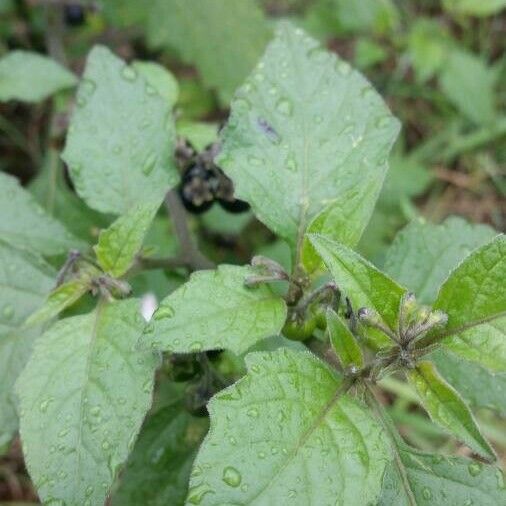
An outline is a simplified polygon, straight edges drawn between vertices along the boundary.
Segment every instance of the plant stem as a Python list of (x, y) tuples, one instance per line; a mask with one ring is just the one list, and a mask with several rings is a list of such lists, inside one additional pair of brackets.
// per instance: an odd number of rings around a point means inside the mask
[(181, 254), (178, 258), (183, 259), (184, 265), (193, 270), (207, 269), (211, 269), (215, 267), (214, 263), (202, 254), (191, 236), (187, 221), (186, 213), (182, 205), (176, 190), (172, 190), (167, 193), (165, 200), (166, 207), (169, 213), (177, 237), (180, 245)]
[(398, 448), (404, 445), (404, 443), (391, 419), (386, 412), (383, 405), (378, 401), (372, 388), (368, 382), (364, 381), (363, 383), (365, 387), (366, 395), (366, 400), (371, 408), (377, 416), (391, 440), (395, 463), (400, 475), (402, 484), (407, 496), (410, 506), (416, 506), (417, 502), (413, 492)]

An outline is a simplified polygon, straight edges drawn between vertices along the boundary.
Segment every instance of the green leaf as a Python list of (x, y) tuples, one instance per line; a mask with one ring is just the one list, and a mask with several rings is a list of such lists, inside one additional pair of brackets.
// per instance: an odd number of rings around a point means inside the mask
[(504, 486), (504, 476), (498, 468), (461, 457), (444, 457), (440, 455), (425, 453), (406, 446), (402, 445), (395, 450), (397, 457), (395, 463), (390, 463), (383, 479), (383, 490), (377, 506), (455, 505), (463, 505), (496, 506), (506, 501), (506, 490)]
[(134, 61), (132, 67), (140, 73), (145, 79), (168, 104), (173, 107), (177, 101), (179, 90), (177, 81), (173, 74), (164, 67), (154, 62)]
[(275, 295), (267, 285), (250, 288), (245, 286), (245, 279), (257, 273), (253, 268), (227, 265), (220, 265), (216, 271), (202, 271), (193, 273), (188, 282), (165, 298), (153, 316), (153, 320), (146, 328), (141, 340), (142, 346), (178, 353), (185, 353), (224, 348), (239, 354), (260, 340), (279, 333), (285, 322), (287, 310), (284, 300), (279, 296)]
[(323, 260), (339, 287), (350, 299), (355, 309), (366, 307), (377, 312), (391, 329), (397, 328), (399, 306), (402, 296), (406, 290), (359, 255), (346, 247), (323, 236), (311, 235), (309, 237), (313, 245)]
[[(312, 220), (307, 229), (308, 234), (318, 234), (343, 244), (351, 248), (356, 246), (369, 219), (376, 203), (375, 199), (364, 200), (364, 191), (353, 188), (343, 195), (342, 198), (332, 203)], [(321, 267), (321, 260), (318, 254), (313, 247), (306, 236), (303, 241), (302, 258), (303, 264), (307, 271), (312, 272)], [(376, 182), (373, 179), (368, 182), (364, 182), (364, 186), (368, 185), (372, 188), (376, 186)], [(355, 223), (360, 223), (364, 226), (356, 227)]]
[(76, 278), (62, 284), (51, 292), (42, 306), (34, 313), (29, 317), (26, 323), (28, 325), (32, 325), (36, 323), (41, 323), (50, 320), (60, 314), (63, 310), (77, 302), (86, 292), (90, 290), (90, 279), (82, 278)]
[(434, 362), (438, 370), (441, 374), (462, 396), (470, 405), (476, 408), (486, 408), (494, 410), (502, 416), (506, 418), (506, 373), (500, 373), (494, 374), (485, 368), (476, 363), (465, 360), (446, 350), (440, 348), (430, 355), (430, 359)]
[(65, 170), (60, 159), (60, 152), (50, 147), (46, 152), (46, 157), (40, 171), (34, 179), (30, 181), (28, 188), (38, 202), (48, 213), (65, 226), (68, 231), (87, 243), (94, 243), (96, 239), (96, 230), (107, 227), (111, 220), (111, 218), (89, 208), (71, 189), (65, 178)]
[(99, 238), (98, 243), (94, 248), (99, 265), (109, 274), (114, 277), (119, 277), (126, 273), (133, 263), (142, 246), (146, 234), (160, 205), (160, 200), (155, 203), (140, 204), (127, 212), (113, 223), (108, 229), (101, 231)]
[(284, 348), (274, 353), (251, 353), (246, 359), (249, 373), (237, 383), (217, 394), (208, 405), (211, 418), (211, 428), (198, 454), (191, 477), (188, 504), (210, 505), (235, 504), (288, 504), (310, 506), (335, 503), (337, 498), (344, 504), (371, 504), (377, 498), (388, 455), (384, 432), (366, 409), (343, 392), (343, 383), (326, 365), (307, 352), (295, 352)]
[(506, 372), (506, 292), (503, 287), (506, 276), (506, 236), (500, 235), (492, 241), (473, 252), (452, 272), (441, 288), (434, 306), (448, 314), (448, 323), (444, 331), (444, 336), (449, 336), (443, 342), (446, 347), (467, 359), (478, 362), (495, 371)]
[(387, 253), (384, 268), (388, 274), (412, 291), (420, 302), (427, 304), (432, 303), (436, 298), (438, 289), (449, 274), (465, 257), (475, 249), (490, 241), (497, 233), (489, 226), (469, 224), (461, 218), (451, 217), (438, 226), (420, 219), (411, 223), (398, 233)]
[(327, 323), (327, 328), (329, 333), (330, 341), (334, 350), (339, 358), (343, 368), (354, 367), (359, 369), (363, 367), (364, 361), (361, 349), (354, 336), (351, 332), (348, 327), (334, 311), (330, 309), (326, 313)]
[(202, 151), (209, 145), (217, 140), (218, 134), (218, 128), (216, 124), (212, 123), (189, 121), (180, 121), (176, 126), (178, 135), (187, 139), (194, 147), (198, 151)]
[(0, 446), (9, 441), (18, 427), (18, 421), (15, 398), (13, 392), (13, 386), (18, 376), (21, 372), (31, 352), (33, 342), (40, 333), (40, 328), (24, 329), (19, 328), (25, 320), (44, 300), (46, 295), (53, 286), (55, 273), (52, 268), (40, 258), (23, 250), (15, 248), (0, 241), (0, 308)]
[(390, 0), (362, 0), (358, 2), (355, 0), (333, 0), (332, 2), (338, 14), (338, 18), (342, 29), (346, 31), (354, 32), (361, 31), (368, 32), (373, 31), (383, 33), (394, 28), (398, 21), (398, 13), (394, 3)]
[(432, 363), (427, 361), (420, 361), (415, 368), (407, 372), (407, 377), (416, 389), (419, 395), (422, 404), (429, 414), (431, 419), (463, 442), (477, 453), (489, 460), (495, 460), (495, 455), (493, 450), (480, 432), (471, 412), (459, 395), (438, 373)]
[(236, 89), (251, 70), (262, 53), (271, 33), (268, 24), (261, 11), (254, 0), (208, 0), (204, 2), (197, 0), (156, 0), (149, 9), (147, 28), (148, 41), (153, 47), (167, 46), (176, 50), (184, 61), (195, 65), (199, 71), (205, 84), (209, 87), (217, 90), (222, 102), (227, 104)]
[(15, 329), (5, 334), (0, 335), (0, 446), (10, 441), (14, 434), (18, 429), (18, 417), (17, 400), (15, 396), (14, 387), (16, 381), (21, 372), (24, 368), (31, 354), (34, 342), (40, 335), (40, 327), (27, 329)]
[(301, 247), (306, 228), (317, 215), (331, 204), (343, 207), (345, 200), (355, 191), (354, 202), (363, 202), (364, 212), (357, 208), (343, 233), (349, 241), (360, 235), (368, 220), (386, 173), (388, 155), (400, 125), (365, 78), (336, 56), (320, 48), (317, 42), (287, 23), (282, 23), (257, 67), (237, 93), (232, 105), (231, 117), (222, 134), (223, 146), (217, 162), (234, 182), (237, 196), (249, 202), (258, 218), (277, 234), (284, 238), (298, 251)]
[(438, 72), (443, 65), (449, 46), (447, 34), (443, 25), (434, 19), (421, 17), (414, 21), (409, 32), (408, 45), (409, 53), (415, 73), (418, 82), (422, 83), (433, 77), (436, 72)]
[(28, 102), (39, 102), (62, 90), (75, 86), (78, 82), (75, 76), (55, 61), (42, 55), (30, 51), (16, 50), (8, 53), (0, 59), (0, 101), (17, 100)]
[(478, 1), (474, 0), (443, 0), (443, 8), (454, 15), (467, 15), (483, 17), (492, 15), (498, 13), (506, 7), (506, 0), (482, 0)]
[(65, 149), (62, 156), (70, 168), (70, 174), (79, 194), (90, 207), (105, 213), (122, 214), (138, 203), (160, 200), (167, 191), (177, 183), (178, 176), (172, 160), (175, 138), (175, 130), (170, 106), (135, 69), (127, 65), (104, 47), (96, 46), (89, 54), (83, 78), (78, 90), (77, 107), (73, 115)]
[(207, 418), (196, 418), (187, 413), (180, 405), (163, 408), (148, 420), (141, 432), (123, 473), (119, 487), (112, 500), (112, 506), (137, 506), (141, 505), (158, 506), (183, 506), (185, 501), (192, 464), (199, 446), (207, 430)]
[(477, 124), (487, 124), (493, 121), (495, 117), (495, 104), (494, 89), (495, 75), (492, 69), (478, 56), (459, 49), (454, 49), (446, 57), (440, 76), (440, 87), (450, 101), (454, 104), (461, 113)]
[(91, 313), (59, 321), (37, 341), (33, 353), (16, 386), (20, 402), (21, 435), (26, 464), (42, 502), (64, 503), (68, 506), (103, 504), (116, 474), (132, 448), (143, 418), (151, 403), (154, 371), (159, 361), (153, 354), (135, 351), (135, 343), (145, 323), (138, 310), (138, 301), (132, 299), (108, 304), (103, 303)]
[(16, 179), (0, 171), (0, 213), (2, 217), (0, 224), (0, 237), (9, 244), (36, 252), (42, 255), (54, 255), (63, 254), (74, 248), (84, 248), (85, 245), (68, 232), (60, 223), (47, 214), (44, 210), (26, 190), (21, 187)]
[(20, 249), (15, 248), (4, 243), (0, 240), (0, 286), (0, 340), (2, 335), (11, 331), (22, 325), (27, 317), (41, 305), (54, 285), (54, 278), (55, 274), (52, 268), (37, 256)]
[(433, 177), (427, 169), (427, 167), (414, 157), (404, 154), (400, 149), (396, 149), (390, 158), (390, 169), (386, 177), (379, 199), (378, 206), (381, 206), (383, 209), (397, 213), (403, 209), (404, 202), (409, 202), (409, 200), (422, 194), (428, 187)]

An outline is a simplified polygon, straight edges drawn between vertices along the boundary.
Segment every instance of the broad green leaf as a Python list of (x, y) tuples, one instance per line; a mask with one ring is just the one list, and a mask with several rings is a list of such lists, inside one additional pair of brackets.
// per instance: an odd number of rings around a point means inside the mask
[(70, 168), (70, 174), (78, 193), (90, 207), (105, 213), (124, 214), (135, 204), (159, 200), (177, 182), (178, 177), (172, 158), (175, 139), (175, 130), (170, 106), (134, 68), (127, 65), (104, 47), (96, 46), (89, 54), (83, 78), (78, 90), (77, 105), (72, 118), (65, 149), (62, 156)]
[(134, 61), (132, 67), (140, 73), (144, 77), (148, 84), (152, 86), (165, 101), (172, 107), (174, 106), (177, 100), (179, 92), (177, 81), (171, 72), (162, 66), (154, 62)]
[(251, 288), (245, 287), (245, 279), (257, 273), (253, 268), (227, 265), (222, 265), (213, 271), (200, 271), (192, 274), (188, 282), (164, 299), (153, 316), (153, 320), (146, 328), (140, 342), (143, 346), (178, 353), (184, 353), (223, 348), (239, 354), (260, 340), (279, 333), (285, 322), (287, 309), (283, 299), (273, 293), (266, 284)]
[(397, 327), (399, 306), (402, 296), (406, 290), (359, 255), (346, 247), (322, 236), (310, 235), (309, 237), (313, 245), (325, 263), (340, 290), (349, 297), (355, 310), (365, 307), (376, 311), (390, 328), (395, 330)]
[(91, 287), (89, 278), (76, 278), (63, 283), (51, 292), (42, 306), (28, 318), (26, 324), (31, 325), (47, 321), (59, 315), (63, 310), (77, 302)]
[[(318, 234), (341, 243), (351, 248), (356, 246), (369, 219), (376, 203), (375, 199), (364, 200), (364, 191), (353, 188), (343, 195), (342, 198), (332, 203), (315, 217), (307, 227), (307, 233)], [(307, 271), (311, 272), (321, 267), (321, 260), (318, 254), (313, 247), (306, 236), (303, 243), (302, 256), (303, 264)], [(376, 182), (373, 179), (368, 182), (364, 182), (363, 187), (368, 185), (372, 188), (376, 186)], [(363, 224), (361, 226), (353, 225), (357, 223)]]
[(113, 496), (112, 506), (137, 506), (141, 505), (150, 506), (183, 506), (185, 501), (192, 464), (199, 446), (207, 430), (207, 418), (197, 418), (192, 416), (179, 405), (163, 408), (148, 420), (142, 429), (123, 472), (118, 490)]
[(443, 24), (434, 19), (421, 17), (415, 20), (410, 29), (408, 41), (408, 50), (415, 73), (418, 82), (424, 83), (440, 70), (444, 63), (445, 57), (449, 48), (448, 38)]
[(23, 324), (27, 317), (40, 306), (54, 285), (55, 275), (53, 269), (40, 258), (24, 250), (15, 248), (0, 241), (0, 337)]
[(326, 365), (307, 352), (296, 352), (284, 348), (274, 353), (251, 353), (246, 359), (249, 373), (237, 383), (217, 394), (208, 405), (211, 418), (211, 428), (197, 456), (192, 473), (187, 504), (212, 505), (234, 504), (319, 506), (323, 504), (335, 504), (337, 499), (343, 504), (372, 504), (379, 494), (382, 476), (389, 456), (385, 441), (385, 433), (365, 407), (341, 391), (342, 382)]
[(0, 101), (17, 100), (28, 102), (39, 102), (62, 90), (75, 86), (78, 82), (75, 76), (55, 61), (45, 56), (30, 51), (16, 50), (8, 53), (0, 59)]
[(7, 333), (0, 335), (0, 446), (9, 442), (14, 434), (18, 429), (18, 418), (17, 401), (14, 390), (15, 382), (25, 366), (28, 360), (32, 350), (33, 344), (40, 334), (40, 328), (33, 328), (14, 329)]
[(476, 363), (462, 359), (451, 352), (441, 348), (430, 355), (430, 359), (434, 362), (439, 372), (462, 396), (470, 405), (476, 408), (488, 408), (494, 410), (502, 416), (506, 418), (506, 373), (500, 373), (494, 374), (485, 368)]
[(25, 320), (43, 301), (54, 283), (55, 274), (51, 267), (38, 257), (23, 250), (15, 248), (4, 243), (0, 240), (0, 395), (0, 447), (9, 441), (18, 427), (18, 420), (15, 400), (13, 390), (13, 385), (28, 359), (34, 341), (40, 333), (40, 328), (20, 329)]
[[(355, 191), (353, 220), (346, 225), (345, 237), (352, 241), (359, 236), (367, 221), (382, 184), (387, 168), (388, 153), (400, 127), (382, 100), (365, 78), (336, 56), (320, 48), (317, 42), (289, 24), (282, 23), (257, 67), (237, 93), (233, 102), (231, 117), (222, 134), (223, 146), (217, 162), (234, 182), (237, 196), (249, 202), (258, 218), (276, 233), (285, 239), (298, 251), (301, 247), (306, 228), (317, 215), (331, 204), (344, 206), (345, 199), (350, 197), (350, 192)], [(360, 200), (366, 211), (360, 211), (356, 206)]]
[(443, 0), (443, 6), (449, 13), (457, 15), (467, 15), (483, 17), (492, 15), (498, 13), (506, 7), (506, 0), (479, 0), (481, 1), (473, 0)]
[(398, 21), (398, 13), (395, 4), (392, 0), (332, 0), (338, 15), (340, 25), (343, 30), (352, 32), (363, 31), (372, 31), (383, 33), (390, 30), (395, 27)]
[(182, 121), (177, 123), (176, 127), (178, 135), (188, 140), (194, 147), (198, 151), (202, 151), (209, 145), (217, 140), (218, 134), (218, 126), (214, 123), (210, 123), (190, 121)]
[(443, 334), (449, 336), (443, 342), (450, 350), (466, 358), (480, 363), (493, 370), (506, 372), (506, 292), (503, 287), (506, 276), (506, 236), (500, 235), (487, 244), (476, 250), (463, 261), (450, 275), (441, 288), (434, 307), (448, 313), (448, 322)]
[(495, 506), (506, 502), (506, 489), (504, 485), (504, 476), (498, 468), (461, 457), (444, 457), (440, 455), (425, 453), (401, 444), (395, 451), (397, 457), (395, 461), (389, 464), (383, 480), (383, 490), (377, 506), (404, 506), (431, 505), (462, 506), (466, 505)]
[(146, 234), (160, 205), (160, 200), (155, 203), (140, 204), (127, 212), (119, 218), (107, 229), (101, 232), (99, 238), (98, 243), (94, 248), (99, 265), (109, 274), (114, 277), (119, 277), (126, 273), (133, 263), (142, 246)]
[(2, 217), (0, 221), (0, 237), (6, 242), (14, 246), (27, 249), (43, 255), (57, 255), (66, 253), (70, 248), (85, 248), (84, 244), (67, 231), (59, 222), (47, 214), (44, 210), (28, 192), (22, 188), (16, 179), (0, 171), (0, 213)]
[(101, 303), (94, 312), (59, 321), (38, 340), (28, 363), (16, 385), (20, 403), (20, 423), (24, 454), (28, 469), (42, 501), (60, 503), (72, 506), (103, 504), (116, 474), (132, 448), (144, 416), (150, 405), (154, 374), (159, 359), (150, 353), (136, 351), (135, 343), (145, 323), (138, 310), (138, 301), (131, 299), (109, 304)]
[(459, 395), (438, 373), (432, 363), (427, 361), (420, 361), (415, 368), (406, 373), (409, 380), (417, 390), (422, 404), (429, 414), (431, 419), (483, 457), (490, 460), (495, 460), (495, 455), (493, 450), (480, 432), (471, 412)]
[(329, 309), (326, 316), (327, 320), (327, 327), (329, 334), (331, 344), (339, 359), (344, 368), (351, 367), (361, 368), (364, 364), (364, 360), (361, 349), (354, 336), (351, 332), (348, 327), (334, 311)]
[(68, 231), (87, 243), (95, 243), (97, 230), (107, 227), (111, 221), (110, 217), (104, 215), (93, 210), (71, 190), (65, 176), (65, 170), (61, 161), (59, 151), (51, 148), (46, 151), (46, 157), (40, 171), (34, 179), (30, 181), (28, 188), (38, 202), (45, 210), (49, 214), (65, 226)]
[(156, 0), (149, 8), (147, 30), (148, 42), (155, 47), (165, 46), (175, 49), (184, 61), (195, 65), (199, 71), (205, 84), (211, 88), (216, 89), (223, 103), (227, 103), (236, 89), (251, 70), (262, 53), (271, 33), (268, 23), (254, 0), (208, 0), (204, 2), (197, 0)]
[(441, 89), (461, 113), (477, 124), (487, 124), (493, 121), (495, 117), (495, 104), (494, 89), (495, 75), (491, 68), (487, 66), (481, 58), (471, 53), (458, 49), (454, 49), (447, 55), (439, 77)]
[(382, 62), (388, 58), (388, 54), (385, 48), (379, 43), (372, 38), (366, 37), (360, 37), (355, 44), (354, 57), (354, 62), (357, 67), (361, 69), (366, 69)]
[(460, 218), (450, 217), (439, 225), (431, 224), (420, 219), (411, 223), (398, 233), (394, 241), (387, 252), (384, 268), (387, 273), (412, 291), (420, 302), (427, 304), (432, 303), (436, 298), (438, 289), (449, 274), (465, 257), (475, 249), (490, 241), (496, 234), (492, 228), (484, 225), (473, 225)]

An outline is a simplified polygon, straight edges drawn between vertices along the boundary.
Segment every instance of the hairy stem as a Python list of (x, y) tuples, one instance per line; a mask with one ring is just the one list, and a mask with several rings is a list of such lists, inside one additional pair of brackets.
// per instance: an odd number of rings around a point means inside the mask
[(182, 205), (176, 190), (172, 190), (167, 193), (165, 201), (166, 207), (169, 213), (177, 237), (179, 242), (181, 251), (180, 258), (184, 259), (185, 265), (193, 270), (208, 269), (214, 268), (215, 264), (211, 261), (200, 252), (196, 244), (192, 238), (189, 230), (186, 213)]

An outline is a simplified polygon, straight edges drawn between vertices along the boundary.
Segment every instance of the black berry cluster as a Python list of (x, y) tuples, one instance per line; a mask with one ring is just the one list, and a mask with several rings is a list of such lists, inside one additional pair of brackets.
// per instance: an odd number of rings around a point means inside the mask
[(179, 190), (181, 199), (186, 209), (193, 214), (199, 214), (209, 210), (217, 201), (224, 210), (233, 213), (242, 213), (249, 209), (249, 204), (234, 197), (234, 190), (233, 183), (213, 161), (216, 150), (216, 145), (209, 145), (202, 153), (198, 153), (187, 143), (180, 143), (177, 154), (179, 161), (183, 168), (183, 173)]

